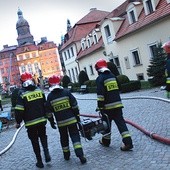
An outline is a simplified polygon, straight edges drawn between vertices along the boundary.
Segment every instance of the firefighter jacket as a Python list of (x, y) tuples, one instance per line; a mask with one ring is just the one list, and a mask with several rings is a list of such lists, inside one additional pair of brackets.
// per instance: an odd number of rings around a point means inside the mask
[(42, 90), (34, 86), (31, 85), (27, 87), (22, 89), (22, 91), (20, 91), (15, 109), (15, 117), (17, 124), (19, 124), (24, 120), (26, 128), (27, 127), (32, 126), (41, 123), (46, 123), (47, 119), (46, 120), (45, 104), (46, 100), (45, 95)]
[(61, 127), (76, 123), (79, 121), (79, 109), (78, 107), (76, 98), (71, 94), (71, 92), (65, 89), (61, 88), (57, 88), (52, 91), (51, 91), (47, 97), (47, 101), (46, 105), (47, 113), (48, 114), (54, 113), (58, 127)]
[(122, 108), (123, 106), (123, 104), (122, 104), (119, 92), (119, 88), (116, 79), (116, 77), (108, 70), (101, 73), (99, 73), (99, 75), (96, 80), (97, 88), (97, 95), (98, 109), (102, 111), (103, 110), (107, 111), (118, 108)]

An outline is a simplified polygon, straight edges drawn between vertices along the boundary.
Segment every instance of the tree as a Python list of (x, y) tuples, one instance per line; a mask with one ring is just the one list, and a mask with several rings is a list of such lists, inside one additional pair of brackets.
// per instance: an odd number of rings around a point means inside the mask
[(69, 76), (65, 75), (64, 75), (62, 79), (62, 86), (65, 88), (67, 88), (69, 83), (71, 82)]
[(89, 78), (87, 74), (83, 69), (82, 72), (81, 70), (78, 77), (79, 81), (79, 84), (82, 85), (84, 84), (84, 82), (89, 80)]
[(165, 66), (166, 58), (166, 54), (163, 49), (162, 47), (162, 43), (160, 43), (162, 42), (158, 43), (156, 48), (155, 48), (153, 52), (154, 56), (153, 57), (150, 61), (150, 65), (148, 66), (147, 73), (148, 76), (152, 78), (149, 79), (149, 83), (150, 81), (151, 85), (156, 86), (164, 85), (166, 80), (165, 73)]
[(116, 65), (112, 62), (107, 62), (108, 67), (112, 73), (116, 76), (120, 75), (119, 71), (118, 70)]

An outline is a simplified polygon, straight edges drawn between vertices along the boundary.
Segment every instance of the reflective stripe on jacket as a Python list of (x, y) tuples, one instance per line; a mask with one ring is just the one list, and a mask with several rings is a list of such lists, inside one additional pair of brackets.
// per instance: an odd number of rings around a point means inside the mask
[(96, 79), (97, 89), (97, 97), (98, 107), (99, 109), (110, 110), (117, 108), (122, 108), (123, 106), (120, 96), (119, 92), (119, 88), (115, 77), (110, 71), (106, 71), (104, 72), (99, 74), (98, 78)]
[(78, 108), (77, 102), (75, 98), (71, 93), (71, 92), (65, 89), (54, 89), (47, 97), (47, 103), (46, 107), (47, 109), (47, 113), (49, 113), (53, 112), (56, 119), (56, 120), (58, 127), (69, 126), (67, 125), (73, 124), (77, 122), (76, 116)]
[(27, 127), (37, 124), (48, 121), (47, 120), (46, 118), (45, 105), (46, 99), (44, 94), (42, 90), (36, 87), (31, 89), (26, 88), (19, 94), (17, 102), (15, 109), (15, 118), (17, 123), (19, 124), (24, 120), (26, 128)]

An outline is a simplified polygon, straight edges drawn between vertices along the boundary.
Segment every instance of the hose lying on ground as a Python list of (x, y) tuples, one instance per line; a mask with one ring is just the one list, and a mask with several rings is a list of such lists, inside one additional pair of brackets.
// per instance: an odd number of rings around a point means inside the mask
[(0, 156), (3, 154), (8, 150), (9, 150), (14, 143), (19, 132), (24, 125), (23, 123), (19, 129), (18, 128), (14, 135), (11, 142), (9, 144), (6, 148), (1, 151), (0, 152)]
[[(165, 138), (158, 135), (156, 133), (150, 132), (146, 130), (142, 127), (129, 120), (125, 120), (125, 122), (133, 126), (148, 136), (153, 139), (157, 140), (157, 141), (165, 144), (170, 145), (170, 139), (169, 138)], [(85, 114), (80, 114), (80, 116), (86, 117), (99, 118), (100, 116), (99, 115)]]

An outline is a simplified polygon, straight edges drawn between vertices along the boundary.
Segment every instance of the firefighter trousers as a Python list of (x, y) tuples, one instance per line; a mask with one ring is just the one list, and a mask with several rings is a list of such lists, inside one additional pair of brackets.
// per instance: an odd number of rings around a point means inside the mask
[(105, 133), (109, 135), (105, 135), (102, 137), (102, 143), (107, 146), (109, 146), (111, 141), (111, 131), (112, 121), (114, 121), (122, 137), (122, 142), (126, 145), (132, 145), (132, 141), (131, 136), (129, 132), (125, 121), (123, 117), (123, 115), (122, 108), (117, 108), (119, 109), (115, 109), (111, 111), (106, 111), (106, 113), (108, 116), (109, 121), (110, 125), (110, 129), (109, 127), (106, 131), (107, 132)]
[(60, 139), (60, 141), (62, 148), (64, 156), (65, 158), (65, 155), (70, 156), (69, 141), (69, 136), (70, 136), (74, 149), (75, 153), (77, 157), (82, 157), (84, 155), (83, 152), (79, 131), (77, 127), (77, 124), (73, 123), (75, 124), (72, 124), (67, 126), (59, 127)]
[(43, 147), (44, 151), (47, 150), (48, 150), (47, 136), (46, 133), (46, 127), (44, 123), (40, 123), (42, 124), (33, 125), (35, 126), (29, 127), (27, 129), (28, 137), (31, 141), (34, 153), (35, 153), (36, 157), (38, 162), (41, 162), (42, 160), (40, 147), (39, 138), (40, 140), (40, 141)]

